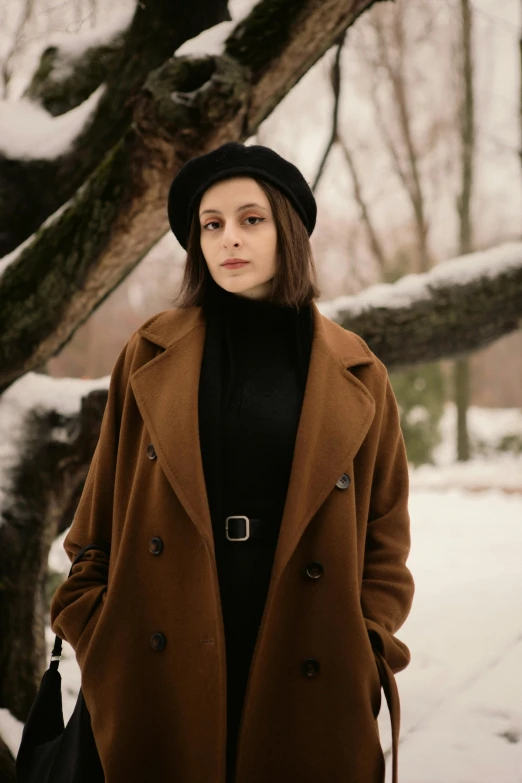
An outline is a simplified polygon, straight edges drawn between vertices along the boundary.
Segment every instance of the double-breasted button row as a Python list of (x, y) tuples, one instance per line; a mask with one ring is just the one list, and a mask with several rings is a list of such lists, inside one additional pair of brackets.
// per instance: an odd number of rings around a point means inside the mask
[[(304, 676), (311, 677), (315, 677), (319, 675), (320, 671), (320, 664), (318, 660), (314, 658), (308, 658), (303, 661), (302, 666), (302, 672)], [(305, 571), (307, 577), (311, 579), (318, 579), (323, 577), (324, 573), (324, 568), (320, 562), (315, 561), (307, 564)], [(345, 489), (350, 485), (351, 481), (350, 476), (344, 472), (336, 483), (336, 486), (341, 489)]]
[[(318, 676), (320, 672), (320, 664), (318, 660), (313, 658), (307, 658), (302, 665), (303, 676), (312, 677)], [(318, 579), (322, 577), (324, 573), (324, 569), (321, 563), (315, 561), (310, 563), (306, 567), (306, 575), (312, 579)], [(164, 650), (166, 643), (166, 637), (160, 632), (156, 632), (151, 637), (150, 642), (152, 649), (158, 652)], [(157, 555), (161, 553), (163, 549), (163, 543), (160, 537), (155, 536), (149, 540), (149, 550), (152, 554)], [(339, 488), (344, 489), (350, 485), (351, 478), (344, 472), (336, 484)], [(153, 445), (151, 443), (148, 448), (148, 454), (149, 458), (154, 459), (156, 455)]]

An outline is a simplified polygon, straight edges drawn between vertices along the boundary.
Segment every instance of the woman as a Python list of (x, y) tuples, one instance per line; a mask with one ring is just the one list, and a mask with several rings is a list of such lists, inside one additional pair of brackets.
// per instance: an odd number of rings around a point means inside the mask
[[(384, 782), (384, 761), (377, 724), (383, 686), (392, 718), (394, 783), (397, 779), (399, 700), (394, 675), (410, 663), (409, 648), (393, 635), (409, 614), (415, 586), (406, 562), (410, 546), (407, 461), (395, 398), (384, 366), (361, 338), (321, 315), (314, 301), (319, 294), (309, 240), (316, 220), (316, 200), (299, 170), (267, 147), (228, 143), (185, 164), (171, 184), (168, 207), (170, 227), (188, 254), (177, 308), (152, 316), (130, 339), (115, 364), (100, 436), (75, 518), (63, 544), (70, 559), (90, 542), (105, 550), (89, 550), (56, 592), (51, 605), (52, 630), (73, 645), (82, 673), (82, 685), (107, 783), (153, 780), (155, 775), (181, 783)], [(223, 263), (237, 257), (245, 262), (241, 267)]]

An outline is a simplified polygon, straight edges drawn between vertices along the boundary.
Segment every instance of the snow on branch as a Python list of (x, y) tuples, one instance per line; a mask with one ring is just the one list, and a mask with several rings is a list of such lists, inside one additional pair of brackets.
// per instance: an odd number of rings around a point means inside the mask
[(368, 343), (370, 347), (389, 368), (403, 367), (444, 358), (456, 358), (483, 347), (504, 335), (522, 327), (522, 242), (510, 242), (482, 251), (472, 253), (439, 263), (427, 273), (406, 275), (395, 283), (374, 285), (354, 296), (342, 296), (318, 306), (321, 312), (344, 327), (361, 335)]

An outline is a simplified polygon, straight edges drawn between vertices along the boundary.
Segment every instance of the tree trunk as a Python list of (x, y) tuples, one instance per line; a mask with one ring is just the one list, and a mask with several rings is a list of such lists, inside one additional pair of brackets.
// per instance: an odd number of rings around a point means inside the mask
[(467, 413), (469, 406), (469, 394), (470, 376), (469, 361), (466, 357), (455, 361), (453, 366), (455, 403), (457, 412), (457, 460), (461, 461), (465, 461), (469, 459), (469, 438), (467, 422)]
[[(460, 230), (459, 245), (461, 254), (470, 253), (473, 247), (472, 224), (472, 207), (475, 137), (474, 97), (472, 39), (472, 8), (469, 0), (461, 0), (462, 50), (462, 101), (460, 121), (461, 139), (461, 166), (462, 170), (461, 191), (457, 204)], [(469, 407), (470, 371), (468, 359), (463, 357), (454, 364), (454, 377), (455, 399), (457, 414), (457, 458), (460, 462), (469, 460), (470, 455), (467, 413)]]
[(9, 500), (3, 505), (0, 529), (0, 580), (2, 587), (0, 606), (0, 706), (8, 709), (19, 720), (24, 722), (37, 692), (43, 672), (50, 662), (46, 660), (44, 624), (48, 611), (45, 601), (45, 584), (47, 576), (49, 551), (54, 539), (70, 526), (81, 492), (98, 437), (107, 396), (106, 389), (87, 394), (79, 414), (66, 418), (54, 411), (32, 412), (25, 424), (25, 436), (19, 464), (13, 469)]

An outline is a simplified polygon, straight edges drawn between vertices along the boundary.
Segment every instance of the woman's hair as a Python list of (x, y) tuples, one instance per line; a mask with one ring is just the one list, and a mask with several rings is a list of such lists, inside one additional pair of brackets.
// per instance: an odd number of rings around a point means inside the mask
[[(306, 305), (322, 294), (317, 284), (316, 270), (309, 238), (305, 227), (294, 207), (284, 194), (276, 187), (262, 180), (252, 177), (263, 189), (270, 203), (277, 230), (276, 270), (271, 290), (270, 301), (277, 304), (301, 307)], [(172, 307), (185, 308), (203, 303), (205, 290), (210, 273), (200, 245), (201, 227), (199, 219), (199, 207), (202, 195), (194, 207), (187, 246), (187, 253), (183, 276), (178, 294), (170, 302)]]

